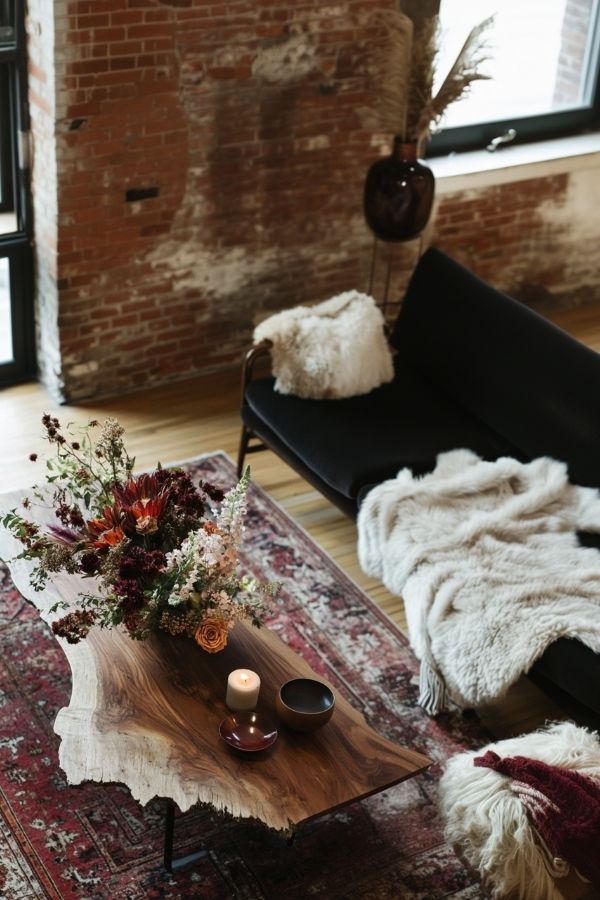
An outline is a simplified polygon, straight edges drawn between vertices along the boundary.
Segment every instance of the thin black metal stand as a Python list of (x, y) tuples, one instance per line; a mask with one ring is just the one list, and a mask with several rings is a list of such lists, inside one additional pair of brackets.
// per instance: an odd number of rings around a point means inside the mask
[[(393, 248), (389, 245), (388, 247), (383, 296), (378, 305), (385, 318), (389, 299), (389, 295), (394, 258)], [(376, 269), (377, 267), (378, 246), (379, 242), (376, 236), (374, 238), (369, 277), (368, 294), (373, 296)], [(417, 261), (423, 253), (424, 243), (423, 232), (418, 237), (410, 240), (418, 240)], [(394, 242), (386, 242), (390, 245)]]
[(163, 858), (165, 869), (170, 872), (194, 861), (206, 857), (209, 852), (203, 849), (179, 858), (173, 859), (173, 845), (175, 818), (175, 803), (171, 800), (166, 800), (166, 807), (165, 823), (164, 854)]

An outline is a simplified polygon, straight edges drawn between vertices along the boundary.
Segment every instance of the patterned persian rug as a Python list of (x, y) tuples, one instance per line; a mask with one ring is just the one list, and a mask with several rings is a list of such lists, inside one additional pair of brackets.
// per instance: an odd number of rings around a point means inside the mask
[[(175, 854), (182, 857), (203, 846), (206, 856), (170, 875), (161, 868), (165, 802), (157, 800), (142, 809), (123, 786), (92, 784), (69, 787), (58, 765), (53, 720), (70, 695), (70, 671), (59, 646), (31, 606), (16, 591), (4, 566), (0, 570), (0, 896), (9, 900), (80, 898), (183, 898), (265, 900), (288, 898), (403, 900), (482, 897), (482, 890), (444, 842), (435, 794), (441, 767), (449, 756), (489, 740), (477, 724), (450, 713), (431, 721), (415, 703), (418, 692), (417, 666), (405, 638), (323, 551), (257, 486), (251, 488), (243, 566), (284, 583), (269, 625), (322, 676), (330, 680), (382, 735), (433, 757), (437, 762), (427, 773), (303, 826), (291, 846), (259, 825), (232, 821), (203, 808), (176, 817)], [(235, 482), (234, 465), (224, 454), (217, 454), (188, 465), (194, 474), (226, 487)]]

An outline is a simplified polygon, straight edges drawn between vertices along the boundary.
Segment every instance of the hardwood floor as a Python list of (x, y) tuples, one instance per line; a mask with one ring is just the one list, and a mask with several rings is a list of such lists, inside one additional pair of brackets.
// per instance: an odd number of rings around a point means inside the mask
[[(64, 422), (86, 423), (90, 418), (116, 417), (125, 426), (128, 450), (135, 455), (139, 469), (152, 466), (159, 460), (164, 463), (180, 461), (221, 448), (235, 459), (239, 434), (239, 373), (236, 369), (123, 396), (71, 406), (58, 406), (38, 383), (28, 383), (0, 391), (0, 492), (43, 480), (40, 463), (34, 464), (27, 459), (31, 452), (44, 454), (47, 446), (41, 437), (40, 419), (43, 412), (50, 412)], [(380, 584), (361, 573), (356, 556), (356, 526), (273, 454), (267, 450), (249, 457), (253, 478), (282, 505), (401, 628), (407, 631), (402, 600), (392, 595)], [(524, 677), (502, 701), (478, 711), (494, 735), (503, 737), (538, 727), (545, 719), (561, 717), (560, 710)], [(571, 310), (561, 311), (550, 316), (558, 325), (600, 352), (600, 304), (588, 304)]]

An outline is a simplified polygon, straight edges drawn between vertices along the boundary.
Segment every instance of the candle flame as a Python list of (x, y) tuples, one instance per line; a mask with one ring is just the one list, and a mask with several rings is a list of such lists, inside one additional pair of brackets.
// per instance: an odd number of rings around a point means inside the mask
[(242, 674), (241, 676), (241, 680), (244, 684), (245, 683), (248, 681), (248, 676), (244, 674)]

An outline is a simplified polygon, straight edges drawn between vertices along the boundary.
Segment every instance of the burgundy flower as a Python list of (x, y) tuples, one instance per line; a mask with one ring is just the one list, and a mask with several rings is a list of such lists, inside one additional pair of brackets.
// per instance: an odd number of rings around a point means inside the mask
[(137, 477), (132, 477), (124, 484), (116, 484), (113, 488), (113, 493), (119, 506), (126, 508), (133, 506), (137, 502), (147, 502), (154, 499), (158, 501), (162, 499), (162, 487), (154, 475), (144, 474)]
[(114, 588), (115, 594), (119, 597), (121, 606), (123, 610), (128, 612), (140, 609), (144, 607), (146, 602), (146, 598), (137, 581), (130, 579), (122, 579), (115, 584)]
[(70, 512), (70, 508), (67, 504), (63, 502), (59, 502), (56, 507), (55, 512), (56, 517), (65, 525), (68, 525), (69, 521)]
[(123, 617), (123, 623), (129, 633), (133, 634), (138, 631), (142, 623), (141, 617), (137, 611), (133, 610), (134, 611), (127, 611)]
[(29, 456), (29, 460), (33, 462), (35, 462), (38, 458), (38, 454), (36, 453), (31, 453)]
[(122, 579), (145, 580), (150, 581), (156, 577), (162, 570), (166, 563), (166, 558), (164, 553), (158, 550), (147, 551), (141, 547), (134, 545), (130, 545), (127, 549), (121, 561), (119, 568), (119, 574)]
[(153, 475), (144, 474), (137, 477), (132, 477), (124, 484), (114, 484), (113, 489), (115, 503), (113, 508), (120, 515), (120, 524), (125, 533), (131, 536), (138, 534), (149, 535), (156, 533), (159, 529), (159, 523), (169, 500), (169, 494)]
[(83, 527), (85, 523), (82, 515), (80, 510), (76, 507), (72, 507), (69, 514), (69, 521), (72, 526), (77, 527)]
[(168, 489), (173, 504), (186, 512), (199, 518), (204, 509), (204, 502), (203, 498), (194, 485), (190, 477), (182, 469), (158, 469), (154, 474), (155, 478)]
[(209, 496), (209, 498), (216, 502), (219, 502), (223, 500), (225, 495), (223, 490), (217, 487), (206, 481), (200, 480), (199, 483), (199, 488), (205, 493)]
[(88, 575), (92, 575), (99, 571), (100, 563), (100, 557), (95, 552), (91, 551), (82, 554), (80, 561), (81, 570)]
[(55, 635), (65, 638), (68, 643), (75, 644), (86, 637), (95, 620), (95, 614), (88, 610), (79, 610), (68, 614), (59, 620), (52, 623), (52, 629)]

